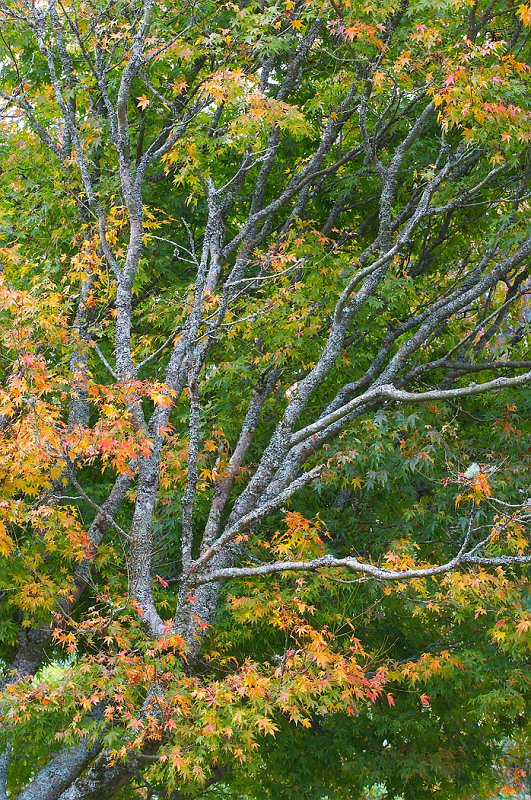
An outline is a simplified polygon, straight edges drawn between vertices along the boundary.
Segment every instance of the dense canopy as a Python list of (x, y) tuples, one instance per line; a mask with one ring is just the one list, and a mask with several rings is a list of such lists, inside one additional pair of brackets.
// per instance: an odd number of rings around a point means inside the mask
[(529, 292), (529, 41), (531, 6), (506, 0), (263, 0), (220, 3), (203, 0), (0, 0), (0, 800), (66, 800), (222, 798), (229, 800), (417, 800), (508, 796), (525, 790), (531, 643), (529, 441), (531, 362)]

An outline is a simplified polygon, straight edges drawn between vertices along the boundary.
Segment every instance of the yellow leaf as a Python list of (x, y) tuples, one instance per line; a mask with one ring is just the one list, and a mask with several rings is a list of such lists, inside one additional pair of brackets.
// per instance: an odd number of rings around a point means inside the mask
[(150, 101), (146, 96), (147, 95), (142, 95), (138, 97), (137, 96), (138, 104), (137, 102), (137, 107), (141, 108), (143, 111), (149, 105)]
[(7, 534), (4, 522), (0, 520), (0, 556), (8, 557), (14, 548), (14, 543), (11, 537)]
[(262, 731), (266, 734), (272, 734), (274, 737), (274, 733), (279, 730), (278, 726), (274, 723), (267, 717), (264, 717), (257, 720), (257, 725), (258, 729)]
[(524, 4), (520, 4), (518, 8), (518, 13), (523, 23), (527, 26), (531, 26), (531, 4), (528, 5)]

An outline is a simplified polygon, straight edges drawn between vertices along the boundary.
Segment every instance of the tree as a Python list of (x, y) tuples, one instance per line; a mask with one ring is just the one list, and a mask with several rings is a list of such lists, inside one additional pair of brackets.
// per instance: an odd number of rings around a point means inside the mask
[[(485, 786), (508, 740), (523, 740), (529, 677), (523, 659), (530, 636), (526, 525), (530, 517), (522, 425), (529, 407), (528, 308), (529, 114), (525, 58), (531, 7), (506, 2), (304, 2), (178, 3), (2, 0), (0, 4), (2, 197), (0, 530), (1, 642), (5, 671), (1, 695), (0, 798), (72, 800), (135, 796), (180, 798), (216, 789), (228, 796), (281, 796), (295, 785), (304, 797), (355, 797), (379, 782), (404, 797), (467, 796)], [(385, 748), (383, 772), (373, 756)]]

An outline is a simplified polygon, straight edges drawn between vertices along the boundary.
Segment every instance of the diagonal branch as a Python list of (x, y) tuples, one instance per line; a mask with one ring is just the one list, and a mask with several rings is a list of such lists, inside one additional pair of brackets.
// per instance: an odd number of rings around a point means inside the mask
[(427, 402), (435, 400), (445, 400), (474, 395), (510, 387), (523, 385), (531, 381), (531, 371), (518, 376), (508, 377), (500, 377), (480, 384), (472, 383), (467, 386), (454, 389), (440, 390), (436, 389), (423, 392), (410, 392), (398, 389), (393, 384), (385, 384), (375, 387), (315, 422), (296, 432), (291, 439), (292, 446), (323, 430), (333, 423), (346, 416), (357, 407), (368, 403), (377, 398), (383, 398), (403, 402)]

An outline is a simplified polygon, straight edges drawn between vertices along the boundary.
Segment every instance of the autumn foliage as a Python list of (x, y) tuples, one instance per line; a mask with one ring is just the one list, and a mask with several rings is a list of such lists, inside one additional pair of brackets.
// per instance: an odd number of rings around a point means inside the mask
[(529, 790), (528, 657), (531, 642), (529, 444), (531, 362), (529, 352), (529, 38), (531, 6), (500, 0), (424, 0), (164, 3), (0, 0), (0, 800), (104, 800), (111, 797), (342, 800), (524, 797)]

